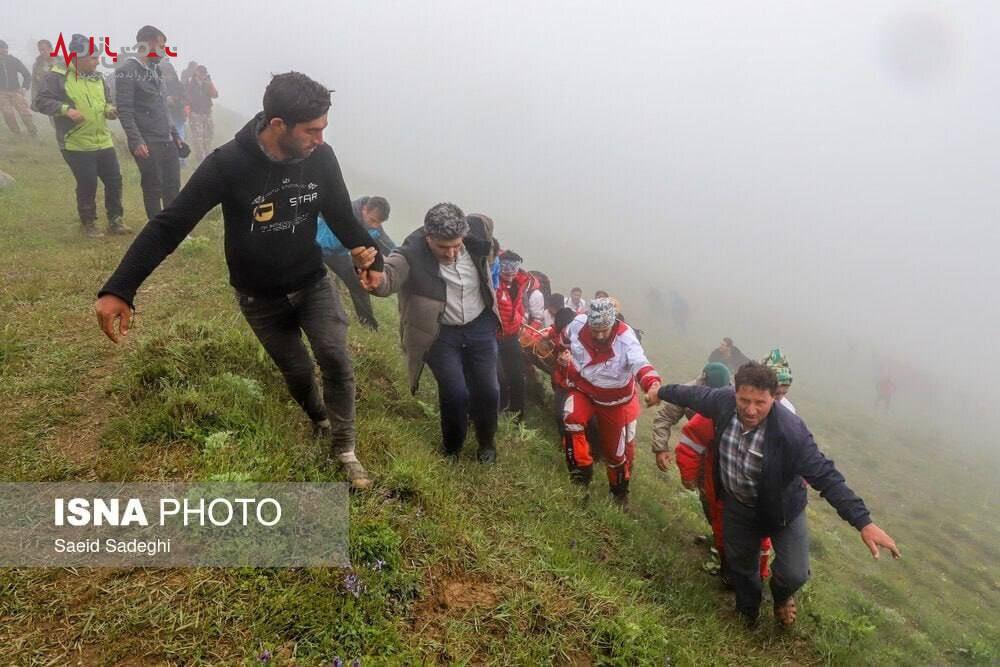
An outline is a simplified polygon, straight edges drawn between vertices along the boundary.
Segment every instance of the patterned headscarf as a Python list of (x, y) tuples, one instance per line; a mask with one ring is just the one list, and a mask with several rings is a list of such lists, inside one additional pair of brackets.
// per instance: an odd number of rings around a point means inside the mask
[(793, 380), (788, 361), (783, 355), (779, 348), (775, 348), (770, 353), (761, 363), (772, 369), (776, 374), (779, 385), (791, 385)]
[(587, 321), (589, 326), (596, 329), (607, 329), (614, 325), (617, 315), (617, 311), (614, 302), (609, 298), (598, 298), (590, 301)]

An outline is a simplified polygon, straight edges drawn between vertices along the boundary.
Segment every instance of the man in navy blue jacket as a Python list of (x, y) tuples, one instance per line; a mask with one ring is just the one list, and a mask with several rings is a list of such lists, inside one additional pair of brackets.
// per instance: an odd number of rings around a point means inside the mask
[(721, 489), (724, 502), (723, 531), (728, 575), (736, 593), (736, 609), (750, 625), (756, 621), (761, 600), (762, 583), (758, 563), (760, 538), (770, 536), (775, 550), (771, 584), (775, 618), (786, 627), (794, 623), (796, 612), (794, 594), (810, 577), (805, 507), (808, 499), (803, 478), (834, 507), (842, 518), (860, 531), (862, 540), (877, 560), (882, 546), (899, 559), (900, 553), (892, 538), (872, 522), (864, 502), (847, 486), (844, 477), (820, 451), (803, 421), (773, 399), (778, 387), (775, 371), (755, 361), (741, 366), (735, 375), (735, 389), (671, 384), (661, 387), (653, 403), (664, 401), (693, 410), (713, 420), (716, 434), (712, 447), (716, 488)]

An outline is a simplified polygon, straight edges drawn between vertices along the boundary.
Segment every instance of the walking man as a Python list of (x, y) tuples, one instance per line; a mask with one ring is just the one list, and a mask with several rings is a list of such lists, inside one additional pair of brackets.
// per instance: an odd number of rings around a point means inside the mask
[(795, 622), (797, 611), (794, 595), (810, 576), (808, 538), (805, 510), (807, 495), (803, 479), (836, 509), (840, 517), (860, 531), (861, 538), (876, 560), (884, 547), (897, 559), (901, 555), (893, 539), (873, 522), (863, 501), (848, 486), (834, 464), (821, 453), (803, 421), (774, 400), (779, 385), (774, 370), (754, 361), (743, 365), (735, 374), (735, 389), (671, 384), (661, 387), (650, 403), (665, 401), (691, 409), (713, 421), (715, 433), (712, 448), (715, 487), (723, 498), (723, 538), (728, 576), (735, 590), (736, 610), (749, 625), (756, 622), (761, 601), (760, 540), (770, 535), (775, 553), (770, 584), (776, 620), (786, 628)]
[[(385, 260), (385, 271), (381, 281), (372, 282), (362, 275), (362, 284), (380, 297), (398, 292), (403, 350), (407, 358), (411, 392), (416, 392), (424, 365), (429, 366), (437, 382), (444, 456), (456, 461), (463, 446), (471, 417), (478, 442), (478, 461), (491, 465), (496, 459), (495, 437), (498, 421), (499, 388), (497, 376), (497, 333), (500, 323), (490, 272), (494, 257), (493, 221), (483, 215), (465, 216), (459, 207), (450, 203), (439, 203), (427, 212), (423, 225), (408, 236), (400, 247)], [(471, 228), (482, 233), (470, 233)]]
[(152, 219), (177, 196), (180, 186), (179, 148), (184, 145), (170, 117), (165, 94), (165, 85), (157, 63), (163, 57), (166, 40), (164, 33), (155, 27), (147, 25), (140, 29), (136, 36), (139, 50), (116, 71), (115, 96), (121, 124), (125, 132), (129, 150), (133, 155), (140, 173), (140, 180), (147, 219)]
[(98, 54), (89, 54), (89, 41), (83, 34), (73, 34), (68, 48), (75, 56), (68, 66), (58, 61), (43, 79), (35, 100), (35, 107), (39, 112), (52, 117), (60, 150), (75, 177), (77, 207), (83, 233), (90, 238), (103, 236), (95, 224), (97, 217), (96, 192), (99, 177), (104, 185), (104, 196), (109, 234), (127, 234), (131, 231), (122, 223), (122, 177), (107, 120), (117, 118), (116, 108), (110, 103), (108, 88), (102, 76), (97, 72)]
[[(334, 233), (350, 251), (364, 280), (381, 277), (382, 258), (364, 228), (356, 221), (338, 161), (331, 147), (323, 139), (330, 104), (329, 89), (301, 73), (291, 72), (274, 76), (264, 92), (263, 109), (233, 139), (212, 153), (196, 170), (175, 201), (149, 221), (101, 291), (95, 307), (101, 328), (115, 343), (128, 332), (136, 289), (214, 206), (222, 204), (227, 264), (241, 311), (260, 342), (282, 372), (292, 396), (312, 420), (314, 436), (329, 439), (334, 457), (342, 464), (354, 488), (363, 489), (372, 484), (355, 453), (355, 379), (346, 341), (347, 319), (315, 241), (317, 216), (321, 211)], [(301, 339), (304, 332), (323, 377), (322, 392), (314, 380), (314, 363)]]

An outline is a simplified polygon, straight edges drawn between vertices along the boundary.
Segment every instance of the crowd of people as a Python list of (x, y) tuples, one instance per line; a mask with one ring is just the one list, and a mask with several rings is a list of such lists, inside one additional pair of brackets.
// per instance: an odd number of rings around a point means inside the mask
[[(529, 400), (537, 400), (554, 416), (571, 483), (590, 488), (596, 463), (604, 462), (612, 502), (627, 512), (640, 416), (644, 407), (656, 407), (651, 448), (660, 471), (676, 462), (683, 486), (699, 492), (726, 583), (735, 591), (736, 609), (750, 625), (758, 618), (763, 582), (769, 578), (776, 619), (786, 627), (796, 621), (795, 593), (809, 576), (806, 488), (813, 487), (855, 528), (876, 559), (882, 547), (899, 557), (895, 542), (871, 520), (867, 508), (821, 451), (786, 395), (793, 381), (789, 363), (779, 348), (754, 362), (727, 337), (710, 355), (700, 376), (685, 384), (667, 384), (642, 349), (643, 332), (628, 324), (618, 301), (600, 289), (588, 301), (580, 287), (554, 293), (547, 273), (525, 269), (523, 255), (503, 244), (494, 219), (447, 202), (429, 208), (422, 223), (397, 246), (383, 227), (390, 215), (389, 201), (379, 194), (351, 200), (335, 153), (324, 140), (331, 90), (301, 72), (274, 75), (264, 92), (262, 110), (229, 141), (212, 151), (212, 101), (218, 94), (205, 66), (192, 62), (180, 75), (162, 55), (167, 37), (154, 26), (143, 26), (135, 37), (142, 50), (119, 65), (110, 81), (97, 72), (97, 58), (82, 35), (72, 36), (69, 63), (53, 58), (51, 42), (38, 42), (39, 58), (30, 72), (0, 44), (0, 108), (13, 132), (19, 116), (30, 134), (35, 132), (24, 91), (31, 91), (31, 107), (51, 117), (62, 155), (76, 178), (77, 209), (86, 235), (98, 236), (95, 197), (98, 179), (103, 180), (109, 232), (123, 235), (122, 180), (108, 121), (119, 119), (140, 173), (147, 222), (97, 296), (95, 308), (100, 328), (116, 343), (129, 333), (137, 288), (214, 206), (222, 205), (227, 265), (240, 312), (285, 379), (289, 392), (311, 421), (313, 437), (325, 444), (355, 490), (368, 489), (373, 479), (358, 456), (355, 423), (355, 377), (347, 343), (348, 318), (336, 282), (349, 293), (358, 323), (373, 330), (379, 326), (370, 297), (398, 296), (401, 341), (411, 391), (416, 392), (426, 365), (438, 386), (442, 456), (456, 462), (473, 425), (479, 463), (498, 462), (497, 432), (501, 414), (522, 422)], [(187, 137), (199, 166), (181, 188), (180, 161), (188, 154)], [(685, 323), (687, 308), (674, 296), (675, 319)], [(679, 441), (671, 452), (671, 430), (685, 420)]]
[(38, 54), (29, 73), (22, 61), (9, 53), (8, 45), (0, 40), (0, 110), (9, 129), (16, 135), (23, 134), (19, 121), (29, 135), (38, 136), (31, 110), (50, 117), (59, 148), (76, 182), (77, 208), (83, 234), (94, 239), (103, 235), (96, 223), (98, 216), (96, 198), (99, 180), (103, 185), (108, 234), (128, 234), (132, 231), (124, 224), (122, 200), (123, 181), (109, 121), (118, 120), (138, 169), (146, 217), (151, 218), (175, 199), (180, 188), (180, 169), (190, 153), (199, 164), (214, 147), (213, 101), (219, 94), (206, 67), (192, 60), (179, 76), (166, 53), (166, 35), (157, 28), (147, 25), (138, 30), (133, 54), (116, 63), (114, 70), (102, 75), (98, 67), (101, 53), (95, 50), (91, 39), (81, 34), (71, 35), (65, 57), (54, 50), (51, 40), (43, 39), (36, 43)]

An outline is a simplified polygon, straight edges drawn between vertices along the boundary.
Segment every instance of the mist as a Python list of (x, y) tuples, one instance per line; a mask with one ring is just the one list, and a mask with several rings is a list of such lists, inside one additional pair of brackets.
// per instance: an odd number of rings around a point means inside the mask
[[(705, 355), (726, 335), (757, 359), (777, 345), (789, 355), (799, 381), (870, 404), (877, 365), (893, 366), (903, 402), (916, 412), (946, 412), (965, 421), (984, 418), (997, 395), (988, 361), (1000, 323), (996, 299), (1000, 160), (998, 35), (1000, 6), (991, 2), (726, 3), (722, 5), (576, 2), (504, 3), (441, 1), (416, 5), (395, 2), (161, 3), (154, 8), (118, 3), (75, 4), (45, 0), (4, 8), (3, 37), (29, 67), (37, 39), (78, 32), (131, 46), (137, 27), (150, 22), (166, 32), (180, 68), (191, 59), (208, 66), (220, 92), (219, 104), (249, 117), (257, 111), (269, 74), (296, 69), (336, 89), (327, 139), (336, 149), (352, 194), (383, 194), (394, 205), (387, 229), (399, 240), (420, 224), (427, 207), (442, 200), (494, 217), (502, 244), (524, 255), (527, 267), (548, 272), (557, 291), (606, 289), (622, 299), (624, 310), (656, 347), (701, 345)], [(681, 337), (651, 294), (681, 293), (691, 307), (690, 331)], [(668, 381), (686, 382), (692, 369), (664, 369)]]

